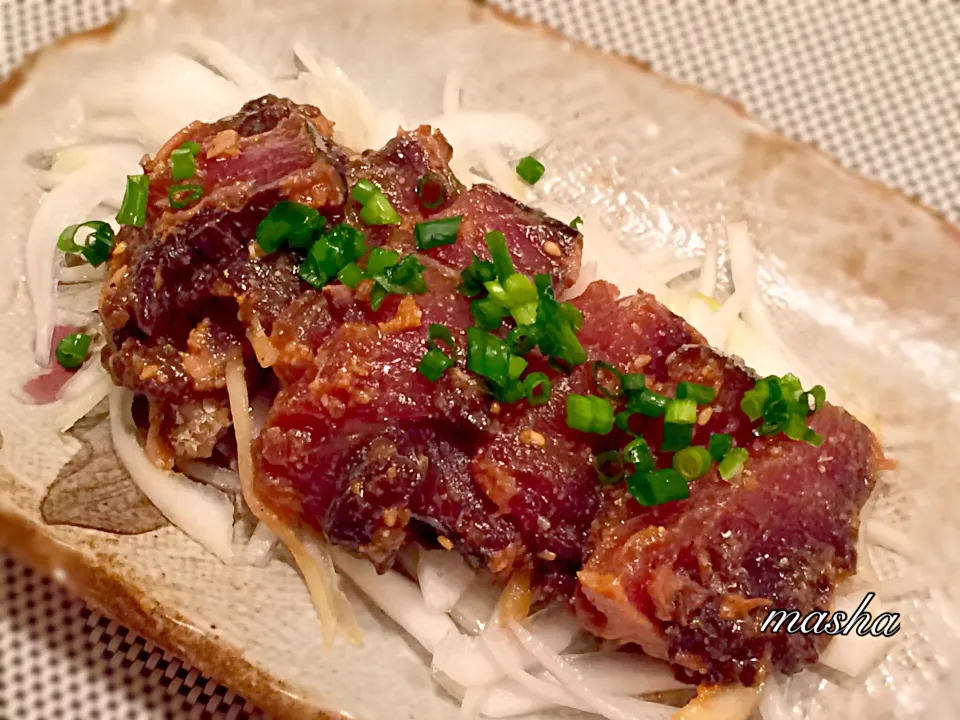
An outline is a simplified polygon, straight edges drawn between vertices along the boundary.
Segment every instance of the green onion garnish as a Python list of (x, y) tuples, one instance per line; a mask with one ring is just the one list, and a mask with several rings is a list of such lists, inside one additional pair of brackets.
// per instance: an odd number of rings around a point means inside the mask
[(646, 473), (636, 473), (627, 479), (627, 488), (631, 495), (643, 506), (655, 506), (671, 501), (689, 498), (689, 486), (685, 478), (675, 470), (669, 469), (664, 469)]
[(640, 473), (654, 470), (656, 463), (655, 458), (646, 441), (642, 437), (637, 437), (630, 441), (625, 447), (623, 451), (624, 459), (633, 465), (636, 472)]
[(708, 444), (708, 450), (713, 460), (719, 462), (733, 446), (733, 440), (731, 434), (721, 433), (711, 435)]
[(427, 292), (427, 285), (424, 276), (425, 266), (413, 255), (407, 255), (398, 261), (398, 253), (380, 248), (373, 248), (368, 259), (367, 275), (376, 281), (370, 297), (371, 307), (374, 311), (378, 310), (384, 298), (389, 294), (403, 295), (410, 294), (421, 294)]
[(72, 369), (80, 367), (83, 363), (87, 356), (92, 339), (90, 335), (83, 333), (73, 333), (63, 338), (58, 344), (55, 350), (55, 356), (59, 364), (66, 369)]
[(458, 287), (458, 292), (467, 297), (472, 297), (485, 292), (485, 283), (496, 280), (497, 274), (493, 262), (483, 260), (474, 254), (472, 263), (461, 272), (461, 283)]
[[(624, 393), (624, 376), (622, 372), (613, 365), (602, 361), (595, 361), (592, 365), (592, 376), (594, 384), (598, 392), (604, 396), (611, 399), (616, 399), (622, 397)], [(601, 373), (605, 373), (612, 378), (612, 381), (605, 383), (601, 377)]]
[(341, 269), (337, 275), (338, 280), (344, 285), (353, 289), (357, 288), (359, 284), (366, 276), (363, 270), (354, 262), (350, 262)]
[[(90, 265), (97, 267), (108, 259), (113, 246), (115, 237), (113, 230), (108, 223), (101, 221), (87, 221), (87, 222), (69, 226), (62, 231), (58, 238), (57, 246), (61, 251), (72, 254), (80, 254)], [(76, 233), (83, 227), (93, 230), (87, 237), (86, 244), (82, 246), (75, 242)]]
[(127, 183), (125, 193), (115, 220), (121, 225), (127, 225), (137, 227), (143, 227), (146, 217), (146, 212), (149, 184), (149, 177), (144, 174), (127, 176)]
[(673, 469), (680, 473), (688, 482), (699, 479), (709, 471), (713, 460), (707, 449), (697, 446), (680, 449), (673, 457)]
[[(171, 173), (173, 181), (181, 181), (192, 177), (196, 174), (195, 159), (196, 153), (191, 148), (181, 145), (180, 147), (172, 151), (170, 155)], [(199, 150), (199, 146), (197, 146), (197, 153)]]
[(692, 424), (665, 423), (663, 439), (661, 445), (661, 450), (667, 452), (673, 452), (680, 450), (689, 446), (692, 440), (693, 428)]
[(429, 172), (419, 177), (416, 189), (416, 193), (422, 207), (431, 210), (438, 208), (446, 198), (446, 191), (443, 179), (437, 173)]
[(570, 227), (574, 229), (578, 229), (582, 225), (583, 221), (582, 217), (577, 216), (569, 223)]
[(655, 418), (663, 415), (670, 400), (667, 396), (657, 393), (645, 388), (628, 399), (627, 408), (628, 411)]
[(523, 382), (524, 395), (529, 405), (534, 407), (542, 405), (549, 401), (552, 388), (552, 383), (544, 373), (536, 372), (527, 376)]
[(380, 188), (374, 183), (367, 179), (360, 179), (352, 190), (352, 196), (362, 207), (358, 217), (367, 225), (395, 225), (401, 223), (401, 219)]
[(415, 224), (415, 236), (417, 249), (428, 250), (437, 247), (451, 244), (456, 242), (458, 231), (463, 219), (462, 215), (446, 218), (419, 223)]
[(510, 379), (510, 364), (511, 354), (507, 345), (497, 337), (476, 327), (471, 327), (466, 329), (467, 341), (467, 366), (468, 370), (488, 379), (501, 388), (507, 387)]
[(601, 485), (611, 485), (617, 483), (622, 477), (625, 471), (622, 454), (614, 449), (600, 453), (594, 457), (594, 466), (598, 475), (598, 480)]
[[(432, 382), (436, 382), (448, 368), (455, 364), (457, 353), (456, 346), (452, 334), (449, 329), (440, 324), (431, 324), (428, 329), (428, 339), (427, 343), (428, 349), (418, 365), (417, 370), (419, 372)], [(449, 355), (437, 346), (436, 340), (440, 341), (448, 347)]]
[(532, 326), (527, 325), (525, 326), (519, 326), (511, 330), (507, 335), (505, 341), (510, 347), (512, 352), (517, 355), (524, 356), (531, 352), (536, 345), (536, 329)]
[(509, 314), (508, 310), (501, 304), (492, 298), (487, 297), (473, 301), (470, 305), (470, 311), (476, 326), (486, 331), (493, 331), (498, 329), (502, 324), (502, 319)]
[(192, 140), (188, 140), (183, 142), (180, 146), (181, 149), (189, 150), (194, 157), (199, 154), (201, 148), (200, 144)]
[(697, 418), (696, 402), (692, 399), (688, 398), (686, 399), (677, 399), (671, 400), (667, 403), (664, 420), (667, 424), (693, 424)]
[(397, 264), (400, 256), (398, 252), (377, 247), (371, 250), (368, 260), (367, 271), (368, 275), (379, 275), (384, 273), (386, 269)]
[(587, 359), (586, 352), (577, 337), (577, 332), (582, 325), (583, 319), (582, 313), (569, 303), (559, 303), (555, 300), (551, 275), (542, 274), (534, 276), (534, 280), (539, 296), (539, 306), (536, 322), (537, 343), (541, 352), (552, 361), (559, 362), (571, 367), (584, 363)]
[(446, 354), (439, 350), (435, 349), (431, 349), (426, 352), (417, 366), (417, 371), (424, 376), (431, 382), (436, 382), (442, 376), (446, 369), (452, 366), (454, 363)]
[(816, 385), (808, 391), (804, 393), (800, 396), (800, 402), (806, 410), (808, 415), (817, 411), (825, 404), (826, 394), (824, 387), (820, 385)]
[(714, 388), (705, 385), (689, 382), (682, 382), (677, 385), (676, 394), (677, 399), (693, 399), (697, 405), (706, 405), (713, 401), (716, 396), (717, 392)]
[[(310, 248), (299, 270), (300, 276), (305, 282), (318, 289), (326, 285), (351, 263), (355, 263), (366, 251), (365, 237), (362, 233), (351, 227), (340, 223), (324, 233)], [(293, 215), (285, 217), (291, 222), (280, 227), (279, 219), (276, 226), (268, 226), (269, 233), (265, 237), (268, 247), (276, 247), (288, 236), (280, 233), (292, 229), (297, 233), (302, 233), (301, 238), (307, 234), (310, 223), (296, 224), (296, 217), (300, 210), (291, 210)], [(258, 243), (260, 243), (260, 231), (258, 227)]]
[(617, 428), (624, 432), (635, 434), (630, 430), (629, 423), (630, 419), (634, 413), (627, 411), (622, 411), (615, 414), (615, 424)]
[(536, 184), (544, 174), (545, 170), (544, 165), (531, 156), (526, 156), (520, 160), (516, 168), (517, 175), (530, 185)]
[(726, 454), (720, 462), (718, 466), (718, 472), (721, 478), (728, 481), (737, 476), (741, 473), (749, 455), (748, 451), (743, 448), (732, 448)]
[(497, 231), (491, 231), (486, 234), (485, 238), (485, 242), (490, 252), (493, 263), (496, 270), (497, 279), (502, 283), (508, 278), (516, 272), (513, 262), (506, 244), (506, 239), (504, 233)]
[(182, 209), (190, 205), (203, 196), (203, 189), (201, 185), (195, 184), (178, 184), (169, 186), (168, 195), (170, 206), (175, 209)]
[(781, 377), (769, 376), (757, 381), (753, 389), (746, 392), (741, 400), (740, 406), (745, 415), (753, 422), (761, 421), (755, 432), (761, 435), (774, 435), (781, 432), (792, 439), (804, 441), (817, 446), (823, 442), (822, 436), (807, 428), (807, 417), (824, 405), (826, 392), (822, 386), (815, 386), (809, 391), (803, 392), (800, 381), (795, 375), (788, 374)]
[(502, 282), (495, 281), (486, 282), (484, 286), (491, 298), (506, 308), (519, 325), (532, 325), (536, 320), (539, 301), (537, 289), (527, 276), (515, 272)]
[(605, 435), (613, 430), (614, 418), (613, 408), (609, 401), (601, 397), (569, 394), (566, 399), (566, 421), (568, 427), (586, 432)]
[(622, 377), (622, 386), (624, 393), (629, 396), (642, 391), (646, 389), (646, 376), (642, 373), (625, 373)]
[(326, 226), (326, 218), (320, 215), (317, 210), (307, 205), (290, 201), (281, 201), (272, 208), (258, 225), (256, 235), (258, 245), (266, 253), (270, 254), (280, 249), (285, 241), (292, 247), (301, 249), (312, 247), (316, 234)]
[(824, 437), (818, 433), (813, 430), (808, 428), (808, 429), (803, 439), (804, 441), (813, 446), (818, 447), (822, 445), (824, 441)]

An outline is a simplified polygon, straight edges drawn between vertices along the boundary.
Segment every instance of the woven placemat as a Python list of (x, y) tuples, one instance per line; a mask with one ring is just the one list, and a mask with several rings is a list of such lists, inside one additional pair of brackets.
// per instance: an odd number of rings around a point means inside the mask
[[(950, 0), (935, 2), (810, 0), (803, 2), (588, 0), (498, 0), (494, 3), (515, 14), (542, 22), (594, 46), (638, 58), (662, 72), (735, 98), (765, 123), (793, 137), (817, 144), (849, 167), (920, 198), (958, 224), (960, 218), (960, 3)], [(241, 718), (262, 716), (251, 704), (110, 619), (100, 615), (26, 568), (0, 554), (0, 720), (152, 718)], [(127, 4), (124, 0), (0, 0), (0, 78), (10, 73), (25, 55), (67, 33), (106, 23)]]

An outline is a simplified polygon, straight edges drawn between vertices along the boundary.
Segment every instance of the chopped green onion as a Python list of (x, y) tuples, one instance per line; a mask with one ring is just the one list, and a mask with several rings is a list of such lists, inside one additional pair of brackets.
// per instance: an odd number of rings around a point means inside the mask
[(692, 439), (693, 429), (693, 425), (689, 424), (665, 423), (663, 439), (661, 445), (661, 450), (667, 452), (674, 452), (682, 449), (690, 445)]
[(682, 382), (677, 385), (676, 396), (679, 399), (693, 399), (699, 405), (706, 405), (713, 401), (716, 396), (717, 392), (714, 388), (700, 384), (689, 382)]
[(544, 174), (545, 170), (544, 165), (531, 156), (526, 156), (520, 160), (516, 168), (517, 175), (530, 185), (536, 184)]
[(83, 333), (73, 333), (63, 338), (58, 344), (55, 350), (55, 356), (59, 364), (66, 369), (72, 369), (80, 367), (83, 363), (87, 356), (92, 339), (90, 335)]
[(688, 482), (680, 473), (671, 469), (665, 469), (646, 473), (636, 473), (627, 479), (627, 488), (631, 495), (643, 506), (654, 506), (663, 504), (670, 501), (686, 499), (690, 495)]
[(361, 179), (354, 186), (351, 193), (352, 197), (361, 205), (365, 205), (372, 197), (381, 192), (380, 188), (373, 182), (367, 179)]
[[(303, 263), (300, 267), (300, 276), (305, 282), (318, 289), (324, 286), (349, 265), (356, 262), (366, 251), (365, 237), (362, 233), (344, 223), (331, 228), (312, 244)], [(276, 241), (277, 235), (270, 234), (268, 238), (268, 246), (272, 247), (283, 240)], [(347, 279), (351, 280), (356, 276), (353, 270), (347, 272)]]
[(582, 225), (583, 221), (582, 217), (577, 216), (569, 223), (570, 227), (574, 229), (578, 229)]
[(696, 421), (697, 417), (696, 401), (690, 398), (670, 400), (667, 404), (664, 419), (666, 423), (673, 424), (692, 424)]
[(427, 250), (456, 242), (458, 231), (463, 219), (462, 215), (453, 217), (445, 218), (415, 224), (415, 236), (417, 249)]
[(635, 412), (650, 417), (659, 417), (663, 415), (670, 400), (667, 396), (654, 392), (648, 389), (643, 389), (640, 393), (633, 396), (628, 399), (627, 408), (630, 412)]
[(400, 254), (395, 251), (385, 249), (381, 247), (376, 247), (371, 250), (368, 258), (367, 273), (372, 276), (381, 275), (386, 269), (395, 265), (399, 262)]
[(509, 363), (508, 378), (511, 380), (517, 380), (529, 364), (525, 359), (511, 354)]
[(568, 303), (559, 303), (555, 300), (551, 276), (539, 273), (534, 279), (539, 294), (539, 308), (536, 321), (537, 344), (541, 352), (552, 362), (564, 364), (571, 367), (584, 363), (587, 359), (586, 352), (577, 337), (577, 331), (583, 320), (583, 315), (573, 306)]
[(683, 476), (688, 482), (696, 480), (709, 472), (712, 462), (711, 454), (704, 447), (694, 446), (679, 450), (673, 457), (673, 468)]
[(444, 182), (442, 177), (436, 173), (429, 172), (419, 177), (416, 189), (416, 193), (422, 207), (431, 210), (438, 208), (444, 201), (446, 197), (446, 191)]
[(708, 441), (708, 450), (713, 460), (719, 462), (733, 446), (733, 440), (731, 435), (726, 433), (713, 434)]
[[(592, 365), (592, 378), (595, 386), (598, 392), (608, 398), (615, 399), (622, 397), (624, 393), (623, 384), (624, 377), (623, 373), (612, 364), (601, 361), (595, 361)], [(600, 373), (606, 371), (615, 381), (616, 387), (612, 390), (601, 380)]]
[(772, 435), (777, 433), (784, 429), (793, 416), (789, 402), (782, 398), (774, 401), (768, 401), (765, 406), (762, 418), (763, 422), (757, 430), (758, 433), (764, 435)]
[(390, 225), (398, 225), (402, 222), (400, 217), (384, 194), (378, 194), (371, 198), (363, 207), (359, 214), (360, 219), (366, 224), (371, 226)]
[(144, 174), (127, 176), (126, 190), (119, 210), (115, 220), (121, 225), (128, 225), (136, 227), (143, 227), (146, 217), (149, 183), (149, 177)]
[(552, 383), (544, 373), (536, 372), (527, 376), (523, 382), (524, 395), (529, 405), (534, 407), (542, 405), (549, 401), (552, 388)]
[(806, 436), (808, 429), (806, 422), (806, 416), (794, 414), (789, 416), (783, 428), (783, 433), (789, 438), (795, 440), (803, 440)]
[(778, 379), (782, 397), (792, 401), (797, 401), (802, 392), (802, 387), (799, 378), (792, 374), (787, 374)]
[(502, 283), (509, 277), (516, 272), (513, 262), (506, 244), (506, 239), (504, 233), (497, 231), (491, 231), (486, 234), (485, 238), (485, 242), (491, 254), (492, 261), (496, 270), (497, 279)]
[[(417, 370), (429, 380), (434, 383), (441, 377), (445, 370), (455, 364), (457, 355), (456, 345), (449, 329), (440, 324), (431, 324), (428, 329), (427, 351), (418, 365)], [(436, 345), (437, 339), (446, 345), (449, 351), (448, 355)]]
[(354, 262), (350, 262), (341, 269), (337, 275), (338, 280), (344, 285), (353, 289), (357, 288), (359, 284), (366, 276), (363, 270)]
[(818, 447), (822, 445), (824, 441), (824, 437), (818, 433), (813, 430), (808, 428), (808, 429), (803, 439), (804, 441), (813, 446)]
[(745, 392), (741, 400), (740, 406), (745, 415), (754, 423), (764, 415), (764, 407), (771, 394), (770, 384), (769, 379), (765, 378), (756, 382), (753, 389)]
[(824, 387), (820, 385), (817, 385), (801, 395), (799, 401), (804, 408), (807, 415), (812, 414), (820, 409), (825, 402), (826, 394)]
[(472, 297), (485, 292), (485, 283), (496, 280), (496, 269), (492, 262), (482, 260), (474, 254), (472, 263), (461, 272), (461, 283), (458, 287), (458, 292), (467, 297)]
[(359, 215), (361, 221), (368, 225), (393, 225), (400, 224), (401, 219), (380, 188), (374, 183), (367, 179), (362, 179), (357, 182), (352, 191), (352, 197), (362, 206)]
[(648, 472), (654, 470), (656, 463), (654, 456), (647, 443), (643, 438), (637, 437), (630, 441), (624, 448), (623, 453), (626, 462), (630, 463), (634, 466), (635, 472)]
[(170, 157), (172, 179), (175, 181), (185, 180), (194, 176), (196, 171), (194, 158), (195, 154), (188, 148), (182, 146), (171, 152)]
[(448, 368), (454, 365), (454, 361), (439, 349), (429, 349), (422, 358), (417, 367), (417, 371), (431, 382), (436, 382)]
[(427, 292), (427, 286), (424, 276), (425, 267), (415, 255), (407, 255), (394, 265), (388, 266), (380, 273), (373, 273), (368, 265), (368, 274), (372, 276), (376, 282), (386, 293), (403, 295), (408, 294), (421, 294)]
[(169, 186), (168, 193), (168, 197), (170, 205), (173, 209), (182, 209), (192, 204), (203, 196), (203, 189), (201, 185), (197, 184), (177, 184)]
[(598, 480), (601, 485), (611, 485), (617, 483), (622, 477), (624, 473), (624, 467), (623, 458), (620, 452), (615, 450), (611, 450), (600, 453), (594, 457), (594, 466), (598, 475)]
[(627, 373), (622, 376), (622, 386), (625, 394), (630, 395), (641, 392), (646, 389), (646, 376), (642, 373)]
[(728, 481), (740, 475), (746, 462), (749, 457), (748, 451), (743, 448), (732, 448), (727, 452), (718, 465), (718, 472), (721, 478)]
[[(95, 267), (100, 265), (108, 259), (113, 246), (115, 237), (113, 230), (108, 223), (101, 221), (87, 221), (87, 222), (69, 226), (63, 230), (58, 238), (57, 246), (61, 251), (72, 254), (79, 254), (91, 265)], [(93, 230), (87, 237), (86, 244), (81, 246), (75, 242), (76, 234), (82, 226)]]
[(369, 300), (371, 309), (375, 312), (379, 310), (384, 300), (388, 294), (384, 288), (378, 284), (375, 284), (370, 292), (370, 300)]
[(428, 337), (427, 346), (431, 349), (438, 349), (434, 341), (438, 340), (446, 345), (453, 360), (456, 361), (457, 355), (457, 348), (452, 333), (448, 328), (441, 324), (431, 324), (428, 328)]
[(488, 379), (501, 388), (507, 387), (510, 380), (510, 364), (511, 354), (507, 345), (497, 337), (476, 327), (471, 327), (466, 329), (467, 343), (467, 366), (468, 370)]
[(188, 140), (183, 142), (180, 146), (180, 148), (189, 150), (194, 157), (200, 153), (201, 149), (200, 144), (192, 140)]
[(484, 287), (488, 292), (491, 298), (506, 308), (519, 325), (532, 325), (536, 320), (539, 300), (537, 290), (529, 278), (521, 274), (515, 273), (502, 282), (496, 280), (485, 283)]
[(292, 247), (301, 249), (311, 247), (318, 232), (322, 231), (326, 224), (326, 218), (320, 215), (317, 210), (307, 205), (290, 201), (282, 201), (274, 205), (257, 227), (256, 237), (259, 247), (267, 254), (275, 252), (286, 242)]
[(626, 411), (616, 412), (615, 419), (615, 424), (617, 428), (624, 432), (633, 434), (629, 426), (630, 419), (633, 413)]
[(522, 325), (516, 327), (510, 331), (504, 341), (510, 346), (513, 353), (522, 356), (528, 355), (536, 344), (536, 332), (534, 326), (526, 325)]
[(475, 325), (486, 331), (491, 331), (496, 330), (501, 326), (503, 318), (510, 313), (503, 305), (492, 298), (487, 297), (471, 302), (470, 309)]
[(568, 427), (586, 432), (605, 435), (613, 430), (614, 418), (613, 408), (608, 400), (595, 396), (589, 396), (574, 394), (569, 394), (566, 399), (566, 421)]

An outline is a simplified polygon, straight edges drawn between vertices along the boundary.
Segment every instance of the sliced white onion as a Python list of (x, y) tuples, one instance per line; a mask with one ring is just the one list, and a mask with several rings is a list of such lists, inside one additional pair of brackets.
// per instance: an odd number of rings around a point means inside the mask
[(445, 117), (451, 117), (460, 112), (462, 81), (463, 79), (462, 72), (459, 67), (454, 66), (449, 69), (446, 75), (442, 95), (442, 110)]
[(356, 558), (340, 550), (333, 548), (331, 554), (334, 564), (345, 575), (369, 598), (428, 651), (432, 652), (448, 633), (457, 633), (456, 627), (447, 615), (429, 610), (416, 584), (394, 571), (388, 571), (381, 575), (369, 561)]
[[(876, 637), (872, 635), (861, 636), (854, 630), (851, 634), (834, 636), (819, 657), (819, 663), (852, 677), (857, 677), (874, 666), (883, 658), (896, 638), (890, 637)], [(849, 620), (865, 597), (864, 593), (856, 593), (836, 598), (832, 610), (832, 612), (843, 611)], [(867, 611), (875, 618), (886, 609), (875, 596), (870, 601)]]
[(109, 376), (99, 361), (97, 348), (90, 352), (92, 357), (62, 386), (57, 395), (57, 399), (64, 402), (68, 402), (75, 399), (84, 394), (93, 386), (102, 386), (104, 381), (110, 381)]
[(476, 573), (459, 554), (445, 550), (423, 549), (419, 554), (416, 575), (426, 606), (434, 612), (449, 612), (476, 578)]
[(697, 696), (672, 716), (672, 720), (747, 720), (759, 704), (763, 686), (747, 687), (739, 685), (727, 685), (725, 686), (702, 686), (698, 691)]
[(497, 605), (500, 594), (487, 575), (481, 573), (475, 582), (469, 587), (450, 611), (450, 615), (458, 625), (469, 633), (475, 635), (484, 630)]
[(868, 541), (893, 551), (907, 558), (918, 561), (922, 560), (925, 556), (925, 552), (906, 534), (884, 523), (872, 519), (866, 523), (862, 530), (865, 534)]
[(486, 148), (494, 149), (509, 148), (520, 154), (530, 154), (546, 145), (548, 136), (542, 124), (527, 115), (519, 113), (473, 112), (462, 112), (448, 113), (432, 119), (430, 124), (439, 128), (458, 153), (468, 153)]
[(178, 460), (177, 465), (182, 472), (192, 479), (212, 486), (224, 492), (235, 494), (240, 493), (242, 489), (239, 474), (231, 470), (198, 460)]
[(271, 91), (271, 83), (267, 78), (252, 68), (245, 60), (221, 43), (206, 36), (193, 35), (185, 38), (182, 42), (196, 56), (229, 80), (241, 86), (247, 96), (253, 97), (261, 96)]
[(711, 236), (705, 240), (705, 252), (701, 266), (698, 281), (697, 289), (700, 294), (707, 297), (712, 297), (716, 289), (718, 273), (718, 244), (715, 238)]
[(126, 389), (116, 388), (110, 393), (110, 419), (112, 436), (115, 450), (137, 486), (167, 519), (226, 563), (233, 559), (232, 536), (234, 509), (233, 504), (226, 495), (212, 487), (194, 482), (179, 473), (158, 469), (146, 456), (139, 443), (132, 413), (133, 393)]
[(68, 399), (62, 399), (58, 401), (53, 423), (57, 430), (64, 432), (71, 428), (77, 421), (91, 412), (111, 391), (113, 387), (112, 381), (103, 369), (99, 362), (95, 360), (92, 364), (100, 367), (100, 372), (92, 371), (91, 373), (94, 377), (87, 386)]
[(69, 225), (86, 221), (93, 210), (105, 199), (118, 192), (123, 192), (123, 175), (139, 172), (140, 149), (127, 145), (116, 145), (109, 155), (105, 153), (97, 160), (76, 171), (45, 196), (31, 224), (26, 244), (26, 278), (33, 305), (36, 332), (34, 354), (36, 362), (44, 367), (48, 365), (53, 328), (56, 320), (56, 275), (57, 239), (62, 230)]
[[(667, 664), (641, 655), (617, 652), (599, 652), (565, 657), (566, 661), (582, 674), (585, 683), (596, 691), (616, 695), (632, 696), (683, 688), (689, 686), (675, 679), (673, 672)], [(488, 689), (481, 710), (487, 717), (509, 717), (548, 709), (555, 706), (552, 702), (529, 692), (512, 679), (505, 679), (491, 685)], [(556, 682), (545, 670), (533, 673), (538, 678)]]
[(278, 538), (263, 521), (258, 521), (253, 533), (243, 550), (242, 559), (244, 563), (258, 567), (264, 567), (271, 557)]
[(102, 280), (105, 276), (106, 266), (102, 265), (97, 267), (90, 266), (89, 264), (84, 264), (70, 267), (62, 266), (59, 270), (58, 280), (62, 284), (74, 284), (98, 282)]

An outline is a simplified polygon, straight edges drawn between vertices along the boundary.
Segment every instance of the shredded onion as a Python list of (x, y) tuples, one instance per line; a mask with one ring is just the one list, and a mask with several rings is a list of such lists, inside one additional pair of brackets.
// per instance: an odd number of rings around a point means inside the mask
[(233, 558), (232, 535), (234, 508), (232, 503), (224, 494), (212, 487), (194, 482), (181, 474), (160, 469), (150, 462), (139, 443), (132, 413), (133, 393), (123, 388), (115, 388), (110, 394), (110, 416), (111, 430), (115, 451), (139, 488), (171, 523), (226, 562)]
[[(248, 396), (243, 363), (238, 348), (230, 352), (226, 367), (226, 380), (237, 445), (239, 473), (243, 497), (250, 511), (271, 530), (285, 545), (302, 573), (321, 625), (325, 647), (329, 649), (332, 645), (337, 631), (337, 579), (323, 568), (322, 548), (312, 552), (290, 527), (260, 501), (255, 492), (251, 423)], [(360, 631), (354, 626), (347, 625), (345, 629), (349, 637), (357, 637)]]
[(425, 604), (419, 589), (412, 581), (392, 570), (380, 575), (368, 560), (355, 558), (340, 550), (333, 548), (331, 552), (335, 565), (369, 598), (428, 651), (432, 652), (449, 633), (457, 633), (456, 627), (447, 615), (429, 610)]
[(240, 477), (236, 472), (205, 462), (193, 460), (178, 460), (177, 465), (184, 474), (197, 481), (211, 485), (224, 492), (236, 494), (242, 492)]
[(449, 612), (476, 578), (476, 574), (459, 554), (444, 550), (424, 549), (419, 553), (416, 576), (427, 607), (434, 612)]
[(243, 561), (247, 564), (259, 567), (265, 566), (271, 557), (273, 549), (278, 539), (265, 522), (259, 520), (243, 552)]
[(746, 720), (759, 704), (763, 686), (745, 687), (741, 685), (711, 686), (702, 685), (698, 689), (697, 696), (674, 714), (672, 720)]
[(862, 529), (865, 533), (868, 541), (886, 548), (915, 561), (919, 561), (923, 559), (926, 553), (906, 534), (877, 520), (869, 520)]
[[(826, 648), (819, 656), (819, 663), (852, 677), (857, 677), (867, 670), (874, 667), (884, 655), (894, 641), (894, 638), (868, 636), (861, 636), (855, 631), (845, 635), (837, 635), (832, 637)], [(845, 596), (836, 598), (832, 610), (834, 612), (842, 611), (849, 618), (856, 610), (865, 597), (863, 593), (855, 593)], [(868, 612), (875, 618), (884, 611), (884, 606), (874, 597), (870, 602)]]

